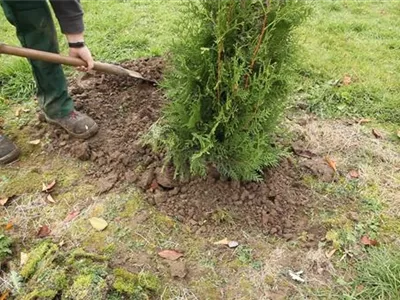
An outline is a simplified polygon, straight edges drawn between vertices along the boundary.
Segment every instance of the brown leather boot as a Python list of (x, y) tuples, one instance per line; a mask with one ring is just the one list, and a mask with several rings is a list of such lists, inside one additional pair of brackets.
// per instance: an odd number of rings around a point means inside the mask
[(13, 142), (8, 139), (7, 137), (0, 135), (0, 165), (4, 165), (10, 163), (14, 161), (19, 157), (20, 153), (20, 151)]
[(66, 117), (53, 119), (47, 116), (45, 116), (47, 122), (53, 124), (60, 126), (64, 129), (73, 137), (81, 139), (87, 139), (95, 135), (98, 131), (98, 126), (94, 120), (85, 114), (79, 112), (74, 110)]

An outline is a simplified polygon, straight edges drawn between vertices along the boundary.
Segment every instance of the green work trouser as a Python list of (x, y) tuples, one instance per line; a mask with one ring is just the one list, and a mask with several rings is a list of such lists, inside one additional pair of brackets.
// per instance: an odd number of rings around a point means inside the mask
[[(59, 52), (57, 37), (54, 24), (48, 4), (45, 0), (28, 0), (24, 1), (16, 0), (0, 0), (2, 6), (6, 16), (10, 23), (16, 27), (17, 35), (22, 46), (29, 48), (56, 53)], [(29, 60), (33, 72), (37, 87), (39, 104), (45, 113), (52, 118), (57, 118), (67, 116), (73, 109), (73, 102), (68, 93), (66, 79), (61, 65), (34, 60)]]

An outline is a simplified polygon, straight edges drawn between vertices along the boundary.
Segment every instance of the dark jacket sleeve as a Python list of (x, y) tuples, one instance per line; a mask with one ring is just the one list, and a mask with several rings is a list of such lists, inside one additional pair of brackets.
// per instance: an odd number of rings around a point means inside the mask
[(82, 33), (84, 30), (83, 16), (83, 12), (82, 8), (80, 4), (80, 0), (50, 0), (51, 5), (59, 22), (61, 29), (62, 33), (67, 34), (73, 34)]

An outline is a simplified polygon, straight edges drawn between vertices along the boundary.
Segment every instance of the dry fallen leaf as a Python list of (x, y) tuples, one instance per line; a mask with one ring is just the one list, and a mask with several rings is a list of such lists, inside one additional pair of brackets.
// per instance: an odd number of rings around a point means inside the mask
[(36, 139), (38, 140), (33, 140), (28, 142), (28, 144), (35, 145), (39, 145), (41, 141), (40, 139)]
[(4, 197), (6, 198), (0, 198), (0, 206), (5, 206), (6, 205), (10, 198), (8, 197)]
[(42, 185), (42, 192), (47, 192), (47, 193), (51, 191), (54, 187), (56, 185), (56, 181), (54, 179), (50, 184), (46, 185), (44, 182)]
[(105, 220), (101, 218), (93, 217), (94, 218), (90, 218), (89, 221), (93, 228), (97, 230), (98, 231), (103, 231), (108, 225), (108, 224)]
[(5, 230), (11, 230), (13, 227), (13, 223), (12, 222), (8, 222), (6, 226), (5, 225)]
[(359, 125), (362, 125), (366, 123), (369, 123), (371, 121), (368, 119), (360, 119), (358, 122)]
[(349, 173), (349, 176), (354, 179), (356, 179), (360, 177), (359, 171), (355, 170), (351, 170)]
[(8, 299), (8, 297), (10, 293), (10, 291), (9, 290), (5, 291), (0, 297), (0, 300), (4, 300)]
[(48, 194), (46, 198), (48, 202), (53, 203), (53, 204), (56, 203), (54, 199), (51, 194)]
[(379, 139), (383, 138), (382, 134), (378, 131), (375, 129), (373, 129), (372, 132), (374, 136), (378, 139)]
[(51, 231), (47, 225), (43, 225), (43, 226), (39, 228), (39, 230), (37, 234), (38, 237), (41, 238), (46, 237), (50, 235)]
[(15, 116), (18, 117), (20, 117), (21, 113), (23, 110), (22, 108), (18, 108), (15, 112)]
[(226, 238), (224, 239), (214, 243), (214, 245), (228, 245), (229, 244), (229, 240)]
[(65, 223), (66, 221), (66, 223), (71, 221), (75, 218), (80, 214), (80, 211), (76, 210), (77, 211), (72, 211), (72, 212), (68, 214), (64, 221)]
[(352, 78), (350, 76), (346, 75), (345, 75), (342, 80), (342, 84), (345, 86), (347, 86), (351, 84), (352, 82)]
[(363, 245), (370, 246), (377, 246), (378, 244), (379, 243), (375, 240), (371, 240), (368, 236), (364, 236), (361, 238), (361, 242)]
[(165, 259), (174, 261), (184, 256), (183, 253), (179, 252), (175, 250), (164, 250), (160, 252), (159, 251), (158, 255), (163, 258)]
[(337, 172), (336, 161), (332, 160), (331, 158), (327, 156), (325, 159), (329, 166), (336, 172)]
[(325, 253), (326, 257), (329, 259), (336, 253), (337, 249), (334, 249), (330, 251)]
[(20, 255), (20, 265), (21, 267), (25, 265), (28, 260), (29, 256), (27, 253), (21, 252)]

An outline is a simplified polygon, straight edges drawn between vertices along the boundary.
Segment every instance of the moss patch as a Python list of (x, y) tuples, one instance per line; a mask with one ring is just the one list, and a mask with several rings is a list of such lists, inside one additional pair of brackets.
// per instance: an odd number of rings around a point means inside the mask
[(125, 294), (130, 296), (134, 296), (136, 300), (137, 299), (147, 299), (153, 294), (160, 290), (160, 282), (158, 278), (154, 275), (148, 272), (144, 272), (137, 274), (133, 274), (123, 269), (118, 268), (114, 270), (115, 280), (113, 284), (113, 288), (119, 293), (123, 295)]

